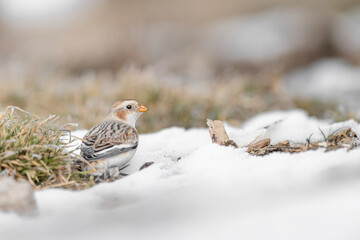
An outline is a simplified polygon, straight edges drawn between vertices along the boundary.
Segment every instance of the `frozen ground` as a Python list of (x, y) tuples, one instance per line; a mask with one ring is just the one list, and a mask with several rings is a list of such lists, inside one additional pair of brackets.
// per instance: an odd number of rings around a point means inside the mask
[[(320, 150), (296, 154), (276, 153), (262, 157), (250, 156), (244, 148), (221, 147), (211, 143), (207, 129), (194, 129), (186, 130), (174, 127), (156, 133), (141, 135), (139, 148), (128, 171), (131, 175), (115, 182), (98, 185), (88, 190), (76, 192), (54, 189), (36, 192), (38, 212), (35, 216), (22, 217), (12, 213), (0, 213), (0, 239), (172, 239), (328, 239), (360, 239), (360, 150), (356, 149), (348, 152), (344, 149), (331, 152)], [(344, 126), (352, 127), (355, 132), (360, 133), (360, 125), (354, 121), (332, 124), (309, 117), (300, 111), (265, 113), (249, 120), (243, 127), (243, 131), (228, 126), (228, 131), (242, 142), (251, 141), (254, 136), (253, 132), (280, 119), (284, 121), (271, 125), (268, 132), (274, 143), (287, 138), (295, 142), (303, 142), (313, 133), (312, 140), (320, 139), (319, 126), (326, 134)], [(137, 169), (146, 161), (155, 161), (154, 165), (141, 171)], [(76, 132), (80, 137), (85, 131)]]

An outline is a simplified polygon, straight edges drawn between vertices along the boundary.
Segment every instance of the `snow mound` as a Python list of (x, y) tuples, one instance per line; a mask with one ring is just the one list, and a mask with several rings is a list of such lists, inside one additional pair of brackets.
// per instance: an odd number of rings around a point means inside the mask
[[(38, 191), (35, 196), (38, 206), (38, 215), (25, 217), (9, 213), (0, 213), (0, 233), (3, 239), (22, 239), (30, 237), (34, 239), (58, 239), (111, 239), (115, 238), (132, 239), (293, 239), (359, 239), (358, 223), (360, 222), (360, 150), (356, 149), (348, 152), (344, 149), (328, 152), (321, 150), (304, 152), (299, 154), (275, 153), (261, 157), (252, 156), (247, 153), (245, 148), (222, 147), (212, 143), (207, 129), (185, 129), (174, 127), (156, 133), (140, 135), (139, 148), (127, 170), (131, 175), (115, 182), (100, 184), (88, 190), (75, 192), (57, 189)], [(360, 133), (360, 124), (352, 120), (345, 122), (332, 124), (309, 117), (302, 111), (264, 113), (249, 120), (244, 126), (243, 131), (251, 133), (266, 126), (270, 136), (275, 142), (287, 138), (293, 141), (301, 141), (314, 131), (314, 137), (318, 137), (318, 126), (322, 127), (324, 132), (346, 126), (352, 127), (356, 134)], [(152, 161), (156, 163), (141, 171), (137, 171), (143, 163)], [(251, 141), (254, 135), (241, 133), (245, 140)], [(239, 129), (227, 126), (227, 130), (235, 134)], [(74, 135), (83, 136), (86, 131), (77, 131)]]

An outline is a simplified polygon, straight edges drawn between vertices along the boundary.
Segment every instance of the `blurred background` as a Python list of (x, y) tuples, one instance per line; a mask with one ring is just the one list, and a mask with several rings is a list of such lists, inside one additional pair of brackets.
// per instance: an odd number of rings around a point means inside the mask
[(12, 104), (44, 117), (50, 114), (61, 114), (63, 122), (78, 122), (80, 128), (88, 128), (101, 120), (115, 101), (125, 98), (136, 98), (152, 110), (139, 119), (139, 132), (151, 132), (174, 125), (188, 127), (205, 127), (206, 118), (225, 120), (237, 127), (246, 119), (260, 112), (271, 110), (298, 108), (306, 110), (310, 115), (338, 121), (350, 118), (360, 119), (360, 0), (320, 0), (304, 1), (280, 0), (224, 0), (220, 1), (202, 0), (108, 0), (0, 0), (0, 110)]

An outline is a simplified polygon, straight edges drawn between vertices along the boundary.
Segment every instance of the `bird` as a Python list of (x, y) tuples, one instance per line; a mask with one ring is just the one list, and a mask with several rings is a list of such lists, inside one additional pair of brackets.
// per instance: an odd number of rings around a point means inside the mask
[(80, 154), (87, 163), (85, 169), (86, 170), (92, 169), (91, 175), (93, 175), (104, 178), (108, 178), (112, 176), (116, 176), (130, 161), (133, 157), (137, 149), (139, 138), (135, 125), (138, 118), (149, 109), (135, 100), (131, 99), (127, 99), (115, 102), (105, 120), (92, 128), (83, 137), (80, 149)]

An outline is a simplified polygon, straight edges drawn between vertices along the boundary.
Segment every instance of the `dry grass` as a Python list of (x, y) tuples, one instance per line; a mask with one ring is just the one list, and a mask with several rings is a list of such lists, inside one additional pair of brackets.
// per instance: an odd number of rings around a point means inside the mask
[(55, 115), (51, 115), (47, 118), (43, 119), (25, 112), (20, 109), (8, 108), (9, 111), (3, 112), (0, 117), (0, 169), (1, 175), (8, 175), (13, 176), (17, 179), (24, 179), (29, 181), (35, 189), (41, 189), (53, 187), (63, 187), (75, 189), (87, 188), (91, 186), (91, 178), (75, 169), (73, 163), (77, 158), (75, 154), (67, 149), (69, 142), (65, 142), (64, 138), (67, 133), (53, 124), (58, 119)]
[(87, 73), (78, 76), (57, 74), (50, 75), (32, 74), (26, 75), (22, 81), (13, 79), (9, 76), (5, 81), (17, 84), (4, 84), (0, 91), (0, 103), (4, 105), (15, 105), (42, 116), (46, 116), (50, 113), (62, 116), (59, 122), (78, 122), (81, 129), (87, 129), (102, 120), (108, 112), (111, 105), (118, 100), (128, 98), (137, 99), (150, 108), (150, 111), (143, 115), (139, 120), (138, 128), (140, 132), (153, 132), (170, 126), (197, 127), (206, 127), (205, 122), (206, 118), (225, 120), (235, 125), (260, 112), (273, 109), (282, 109), (290, 107), (291, 103), (284, 99), (281, 93), (272, 90), (271, 84), (266, 84), (260, 81), (252, 80), (246, 80), (235, 77), (227, 78), (221, 81), (213, 80), (206, 83), (179, 83), (174, 87), (172, 76), (159, 73), (152, 69), (143, 70), (131, 68), (114, 73), (107, 72)]
[(238, 126), (245, 120), (257, 114), (265, 111), (298, 108), (306, 110), (310, 115), (322, 118), (329, 118), (341, 121), (355, 116), (350, 110), (340, 111), (335, 103), (330, 103), (306, 99), (292, 98), (284, 91), (281, 75), (264, 74), (267, 78), (254, 76), (242, 76), (237, 73), (213, 76), (206, 82), (177, 81), (175, 77), (167, 73), (160, 72), (152, 68), (142, 69), (128, 67), (115, 72), (108, 71), (86, 72), (82, 74), (67, 73), (61, 70), (47, 73), (39, 73), (32, 69), (28, 71), (20, 66), (21, 71), (15, 75), (8, 72), (1, 72), (2, 80), (2, 86), (0, 90), (0, 103), (3, 107), (9, 105), (15, 105), (41, 116), (46, 116), (50, 113), (61, 116), (60, 123), (74, 122), (79, 123), (79, 129), (88, 129), (104, 119), (111, 105), (118, 100), (128, 98), (137, 99), (151, 109), (139, 119), (138, 128), (139, 132), (152, 132), (175, 125), (187, 128), (196, 127), (206, 127), (205, 120), (208, 118), (228, 121), (230, 124)]
[(337, 122), (345, 121), (349, 119), (354, 119), (359, 121), (358, 114), (350, 108), (343, 106), (340, 108), (338, 104), (333, 101), (331, 102), (323, 101), (316, 99), (311, 99), (299, 98), (297, 97), (292, 99), (293, 104), (295, 108), (304, 109), (309, 115), (314, 116), (321, 118), (331, 119)]

